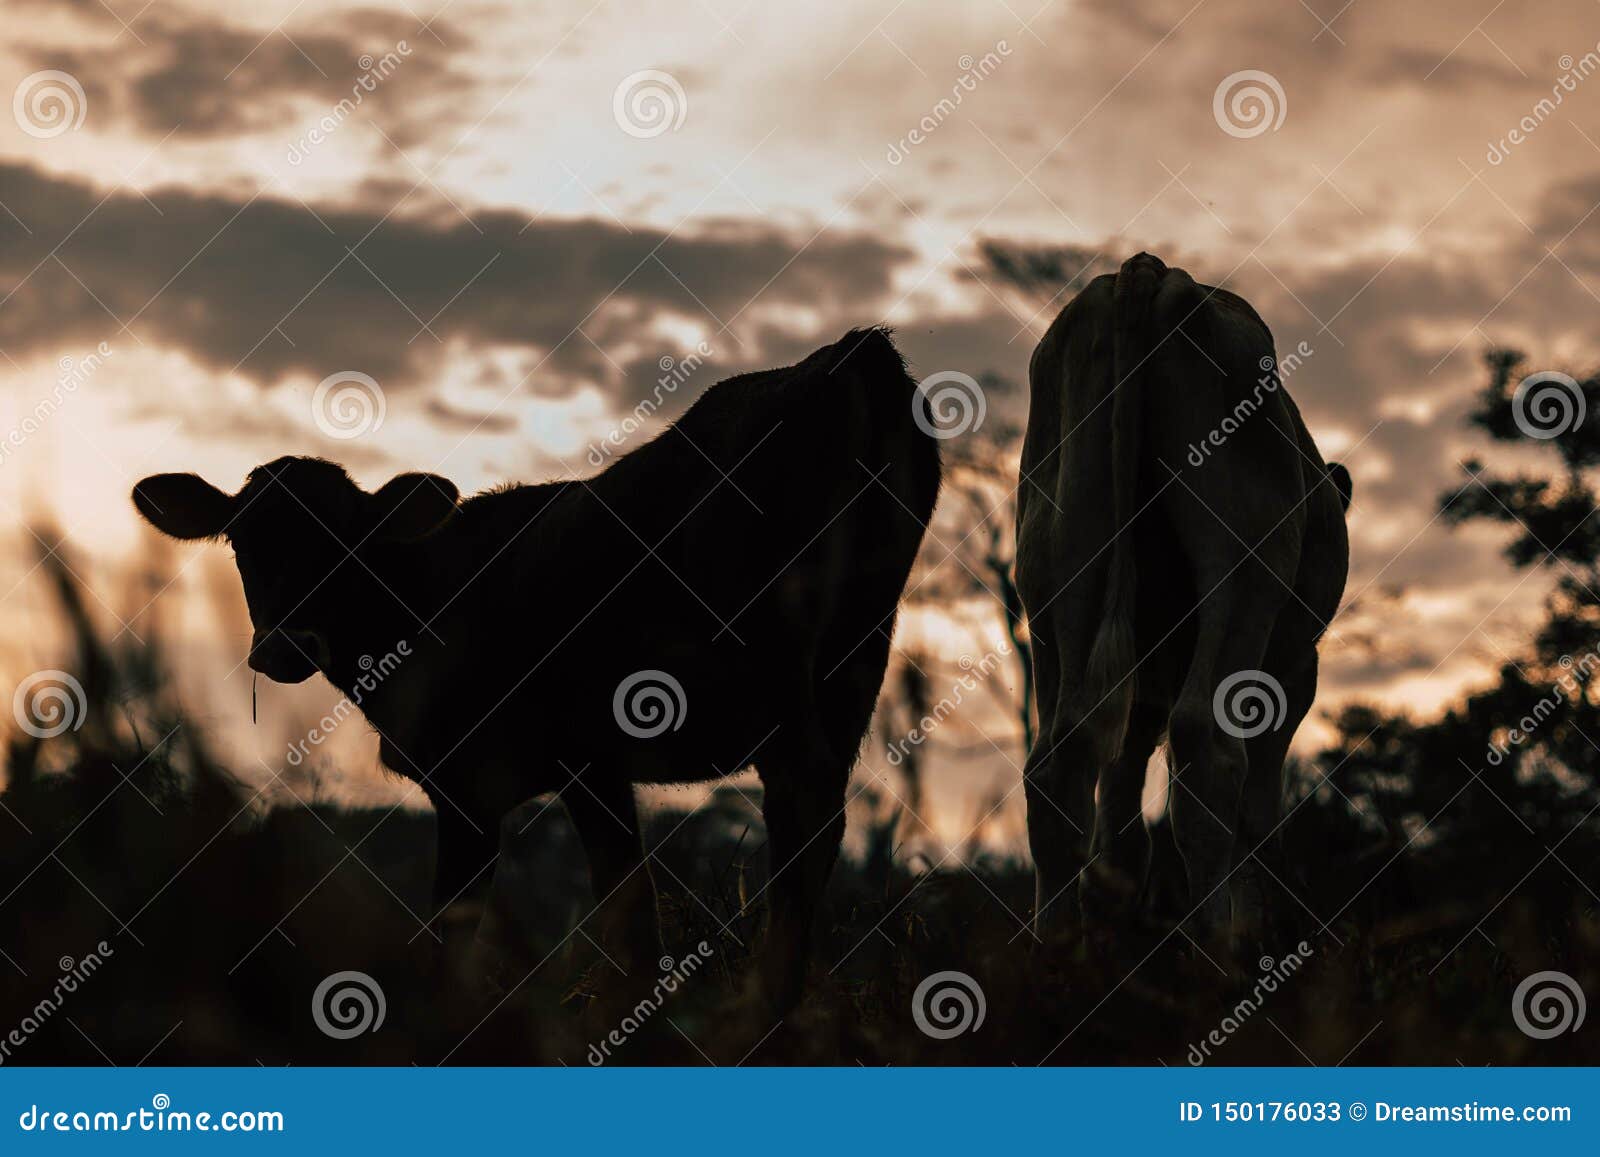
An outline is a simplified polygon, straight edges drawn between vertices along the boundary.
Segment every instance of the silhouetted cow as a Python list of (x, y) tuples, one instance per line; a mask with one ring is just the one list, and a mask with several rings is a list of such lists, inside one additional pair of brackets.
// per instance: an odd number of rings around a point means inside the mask
[(1169, 741), (1171, 828), (1186, 868), (1190, 899), (1205, 930), (1220, 934), (1230, 927), (1230, 875), (1237, 887), (1232, 916), (1241, 929), (1256, 922), (1263, 902), (1256, 863), (1243, 863), (1278, 827), (1285, 752), (1316, 694), (1318, 640), (1336, 611), (1347, 579), (1349, 474), (1324, 463), (1281, 381), (1270, 331), (1247, 302), (1142, 254), (1090, 284), (1062, 311), (1034, 353), (1018, 512), (1018, 586), (1031, 621), (1040, 733), (1025, 769), (1030, 843), (1037, 868), (1036, 922), (1057, 931), (1070, 911), (1072, 884), (1089, 910), (1137, 894), (1149, 851), (1139, 807), (1146, 763), (1165, 733)]
[[(667, 431), (589, 480), (497, 489), (459, 502), (455, 485), (434, 474), (403, 474), (368, 494), (333, 462), (288, 456), (257, 468), (234, 496), (191, 474), (157, 474), (134, 487), (136, 509), (157, 528), (180, 539), (225, 538), (233, 545), (255, 630), (249, 666), (279, 682), (299, 682), (318, 670), (347, 694), (360, 685), (362, 710), (380, 734), (382, 762), (424, 787), (438, 812), (437, 910), (486, 889), (497, 854), (500, 818), (536, 793), (559, 791), (588, 852), (602, 933), (642, 975), (654, 975), (661, 944), (632, 785), (708, 780), (755, 765), (763, 782), (772, 879), (766, 969), (770, 995), (783, 1006), (799, 998), (811, 923), (843, 838), (846, 783), (875, 706), (897, 609), (941, 482), (938, 447), (913, 418), (922, 401), (886, 331), (856, 331), (791, 367), (743, 375), (714, 385)], [(377, 656), (391, 653), (401, 639), (411, 653), (369, 691), (360, 681)]]

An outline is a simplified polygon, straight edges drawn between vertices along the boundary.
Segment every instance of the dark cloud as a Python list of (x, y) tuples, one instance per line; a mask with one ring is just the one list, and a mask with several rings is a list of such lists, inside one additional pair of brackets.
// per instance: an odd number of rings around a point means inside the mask
[(429, 418), (442, 429), (464, 432), (505, 433), (515, 428), (516, 422), (512, 415), (486, 410), (482, 412), (466, 409), (452, 405), (438, 398), (428, 400), (425, 410)]
[[(518, 211), (484, 210), (468, 220), (446, 205), (310, 206), (261, 194), (249, 199), (179, 190), (110, 191), (19, 165), (0, 165), (0, 199), (16, 217), (0, 216), (0, 347), (15, 355), (95, 342), (126, 327), (143, 342), (176, 347), (215, 371), (236, 371), (266, 385), (297, 374), (317, 379), (346, 368), (371, 374), (389, 387), (415, 383), (436, 370), (451, 341), (523, 351), (532, 374), (525, 388), (555, 395), (585, 381), (614, 389), (625, 402), (649, 392), (655, 377), (620, 373), (607, 352), (640, 339), (651, 324), (676, 318), (733, 334), (713, 337), (721, 362), (748, 369), (833, 338), (846, 327), (876, 321), (888, 303), (893, 271), (911, 252), (883, 240), (838, 230), (812, 238), (762, 224), (714, 222), (674, 234), (589, 220), (535, 220)], [(780, 351), (757, 339), (766, 331), (751, 315), (784, 308), (803, 309), (821, 328), (791, 335)]]
[[(475, 80), (456, 58), (470, 49), (468, 36), (445, 19), (426, 24), (406, 13), (365, 9), (319, 18), (314, 27), (290, 25), (265, 33), (191, 10), (154, 8), (135, 21), (134, 30), (98, 46), (23, 45), (21, 51), (32, 67), (66, 71), (82, 82), (97, 117), (122, 122), (153, 137), (219, 138), (266, 131), (285, 131), (326, 114), (343, 119), (359, 107), (403, 149), (461, 119)], [(114, 24), (109, 12), (93, 4), (81, 8), (82, 16)]]
[(1371, 80), (1385, 86), (1409, 89), (1421, 84), (1446, 90), (1513, 88), (1530, 84), (1527, 74), (1499, 56), (1490, 57), (1494, 50), (1486, 47), (1485, 55), (1475, 57), (1456, 53), (1446, 56), (1436, 51), (1407, 47), (1393, 49), (1383, 54), (1370, 69)]

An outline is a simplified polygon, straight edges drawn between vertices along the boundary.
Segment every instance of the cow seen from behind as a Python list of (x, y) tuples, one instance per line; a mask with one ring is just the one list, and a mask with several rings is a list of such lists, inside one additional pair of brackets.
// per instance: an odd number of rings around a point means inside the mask
[(1018, 506), (1018, 587), (1029, 617), (1040, 726), (1025, 769), (1029, 838), (1037, 870), (1036, 923), (1042, 932), (1065, 932), (1077, 918), (1126, 916), (1144, 887), (1151, 851), (1140, 809), (1147, 762), (1164, 738), (1168, 744), (1170, 830), (1187, 876), (1188, 905), (1206, 940), (1259, 929), (1265, 908), (1265, 867), (1280, 818), (1285, 754), (1316, 693), (1319, 639), (1337, 611), (1347, 578), (1350, 477), (1341, 465), (1326, 465), (1280, 379), (1271, 331), (1245, 300), (1141, 253), (1114, 274), (1097, 277), (1063, 309), (1033, 354)]

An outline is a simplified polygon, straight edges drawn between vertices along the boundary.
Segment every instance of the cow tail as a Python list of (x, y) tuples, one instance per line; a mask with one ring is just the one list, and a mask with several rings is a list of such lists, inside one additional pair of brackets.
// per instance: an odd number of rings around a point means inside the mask
[(1134, 615), (1137, 577), (1132, 525), (1137, 503), (1144, 366), (1153, 348), (1150, 333), (1153, 300), (1166, 266), (1158, 259), (1143, 252), (1124, 263), (1116, 279), (1113, 301), (1113, 380), (1111, 456), (1112, 524), (1111, 557), (1103, 599), (1103, 611), (1088, 662), (1089, 724), (1101, 760), (1108, 762), (1120, 754), (1134, 695), (1135, 639)]

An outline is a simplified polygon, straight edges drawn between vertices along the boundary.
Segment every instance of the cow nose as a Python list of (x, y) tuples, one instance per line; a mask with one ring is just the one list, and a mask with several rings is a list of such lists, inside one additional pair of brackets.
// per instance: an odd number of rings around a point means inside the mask
[(248, 660), (249, 667), (275, 681), (295, 684), (304, 680), (326, 663), (326, 644), (317, 632), (301, 629), (276, 627), (255, 630)]

